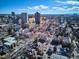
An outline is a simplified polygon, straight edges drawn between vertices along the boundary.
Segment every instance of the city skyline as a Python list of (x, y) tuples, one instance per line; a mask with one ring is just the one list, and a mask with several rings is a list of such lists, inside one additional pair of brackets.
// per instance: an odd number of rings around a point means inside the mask
[(68, 14), (79, 13), (79, 0), (0, 0), (0, 14), (6, 14), (4, 13), (9, 14), (12, 12), (12, 11), (16, 13), (17, 14), (19, 14), (23, 12), (26, 12), (30, 14), (33, 14), (38, 11), (39, 12), (42, 14)]

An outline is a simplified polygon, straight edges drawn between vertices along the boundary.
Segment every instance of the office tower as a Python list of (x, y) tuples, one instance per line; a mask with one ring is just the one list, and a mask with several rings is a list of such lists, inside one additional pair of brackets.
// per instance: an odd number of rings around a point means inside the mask
[(28, 21), (28, 14), (26, 13), (22, 13), (21, 16), (22, 21), (25, 23), (29, 22)]
[(40, 13), (36, 12), (35, 15), (35, 22), (36, 24), (40, 24)]
[(11, 12), (11, 15), (12, 23), (16, 24), (16, 19), (15, 12)]
[(11, 12), (11, 16), (15, 16), (15, 12)]

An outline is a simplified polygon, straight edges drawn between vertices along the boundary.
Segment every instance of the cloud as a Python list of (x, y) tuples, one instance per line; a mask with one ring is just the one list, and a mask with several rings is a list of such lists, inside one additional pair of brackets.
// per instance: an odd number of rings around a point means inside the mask
[(75, 6), (71, 7), (73, 8), (68, 8), (68, 10), (72, 10), (79, 11), (79, 7)]
[(56, 2), (64, 4), (68, 4), (75, 5), (79, 5), (79, 1), (56, 1)]
[(52, 9), (54, 10), (58, 10), (63, 11), (66, 9), (62, 7), (53, 7)]
[(15, 10), (20, 11), (26, 11), (28, 9), (20, 8), (19, 9), (15, 9)]
[[(60, 0), (56, 1), (57, 3), (66, 4), (68, 4), (65, 6), (66, 5), (62, 5), (62, 7), (58, 6), (60, 7), (55, 7), (52, 9), (54, 9), (58, 10), (56, 9), (63, 11), (79, 11), (79, 7), (78, 4), (79, 6), (79, 1), (75, 0), (69, 1), (58, 1)], [(71, 6), (68, 5), (69, 3)]]
[(44, 12), (48, 13), (52, 12), (50, 13), (54, 12), (58, 12), (56, 11), (61, 12), (68, 12), (77, 11), (75, 12), (79, 11), (79, 6), (74, 6), (68, 7), (70, 6), (65, 6), (65, 5), (61, 7), (62, 6), (56, 6), (52, 7), (43, 5), (38, 5), (40, 6), (35, 6), (24, 8), (16, 9), (16, 11), (21, 12), (22, 12), (35, 13), (37, 11), (41, 12), (42, 13), (46, 13)]
[(49, 8), (48, 6), (44, 5), (40, 5), (36, 6), (28, 7), (28, 9), (37, 10), (45, 10)]
[(78, 6), (75, 6), (66, 8), (62, 7), (54, 7), (51, 9), (55, 10), (64, 11), (79, 11), (79, 7)]

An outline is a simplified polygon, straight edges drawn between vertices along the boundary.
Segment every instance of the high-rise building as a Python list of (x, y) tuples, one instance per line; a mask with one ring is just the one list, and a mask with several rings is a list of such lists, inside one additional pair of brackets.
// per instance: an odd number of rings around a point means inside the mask
[(15, 16), (15, 12), (11, 12), (11, 16)]
[(11, 12), (11, 15), (12, 23), (16, 24), (16, 17), (15, 12)]
[(26, 13), (22, 13), (21, 16), (22, 21), (25, 23), (29, 22), (28, 21), (28, 14)]
[(41, 13), (37, 12), (35, 14), (35, 22), (36, 24), (40, 24), (40, 14)]

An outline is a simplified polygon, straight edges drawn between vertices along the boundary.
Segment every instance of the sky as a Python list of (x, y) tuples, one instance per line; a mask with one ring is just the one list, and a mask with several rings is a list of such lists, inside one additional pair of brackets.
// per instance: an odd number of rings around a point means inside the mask
[(12, 11), (16, 13), (17, 14), (19, 14), (23, 12), (26, 12), (30, 14), (34, 14), (36, 12), (40, 12), (42, 14), (68, 14), (79, 13), (79, 0), (0, 0), (0, 14), (10, 14)]

